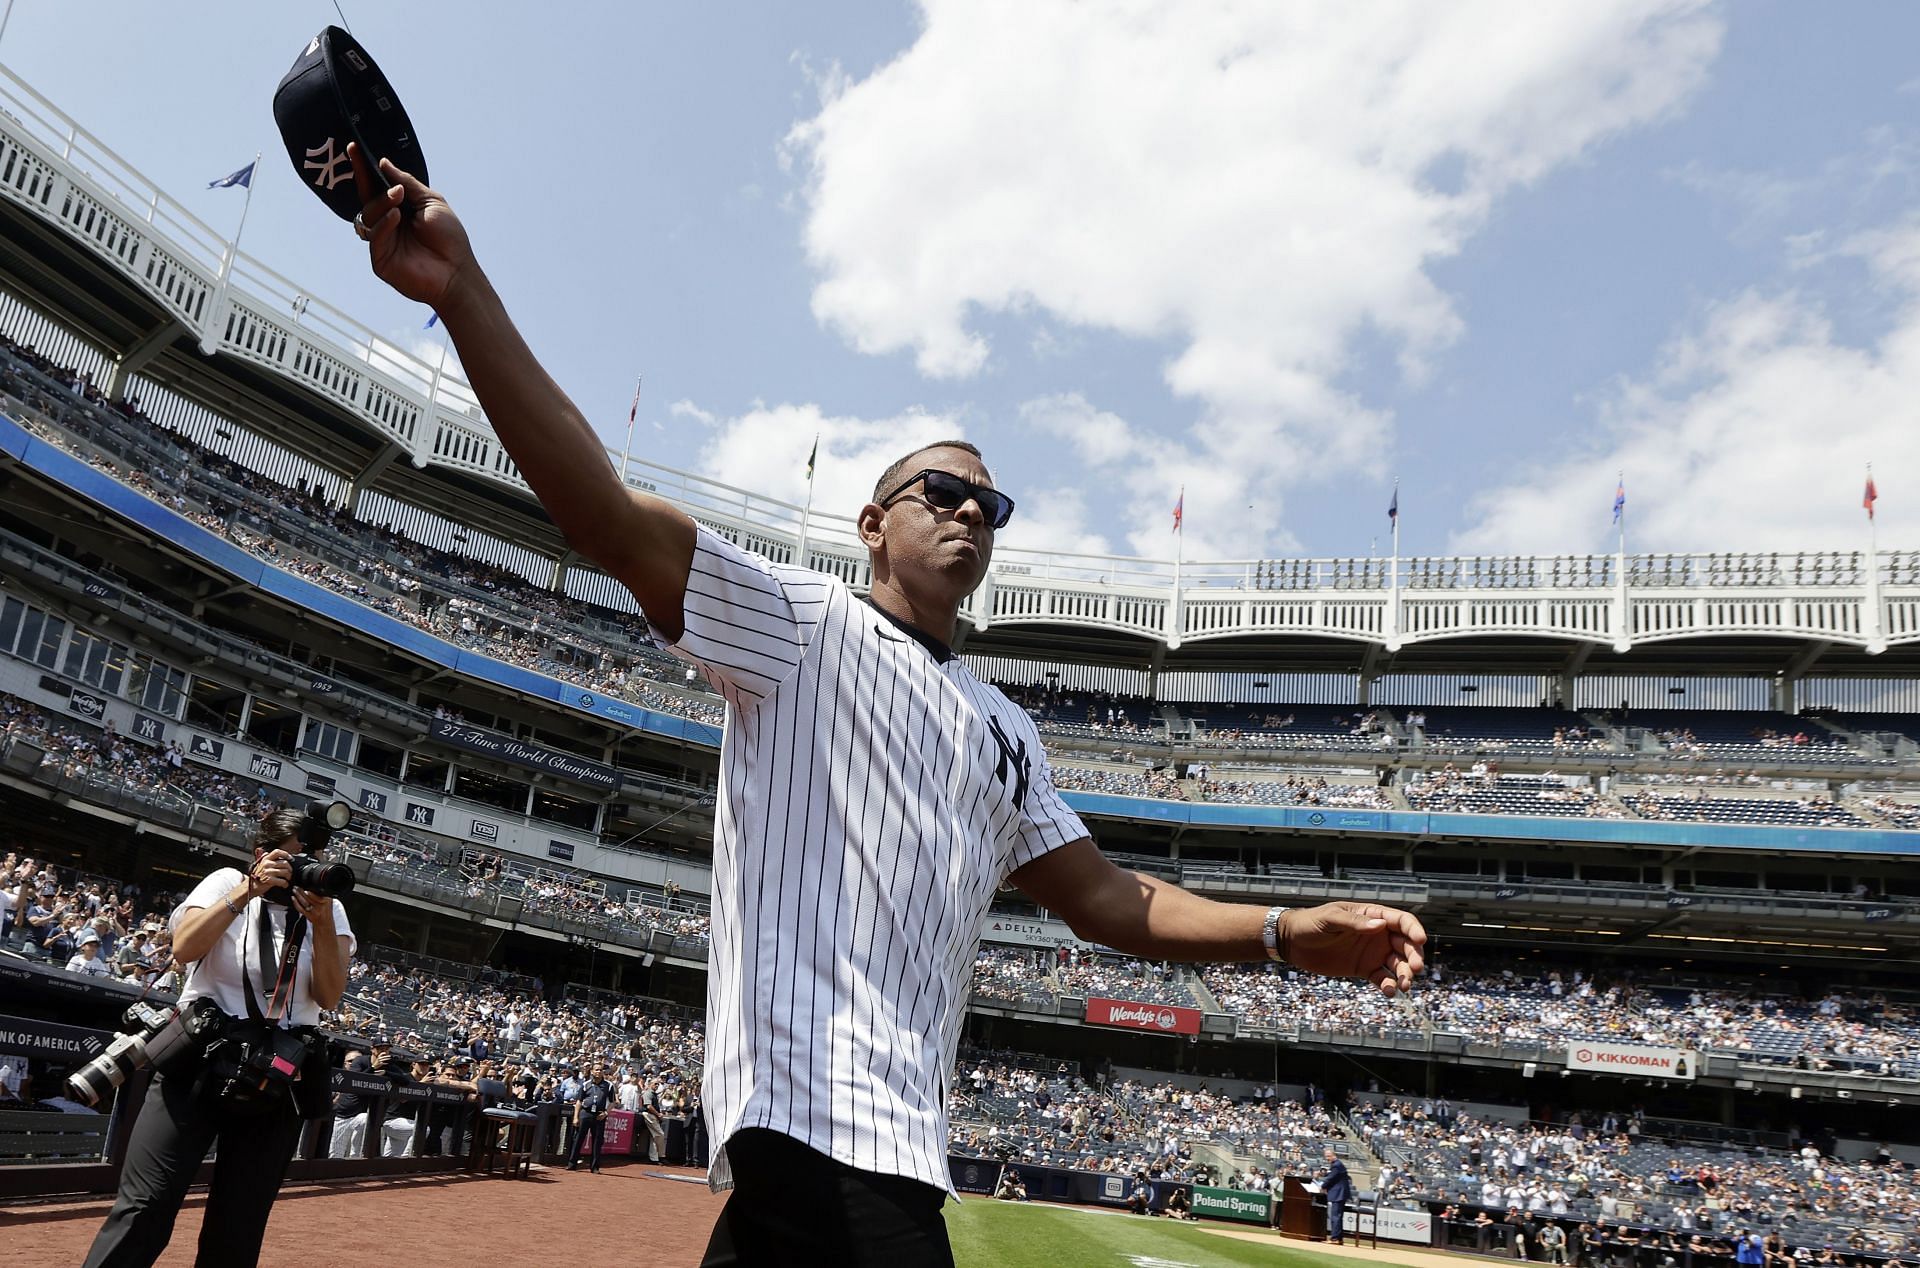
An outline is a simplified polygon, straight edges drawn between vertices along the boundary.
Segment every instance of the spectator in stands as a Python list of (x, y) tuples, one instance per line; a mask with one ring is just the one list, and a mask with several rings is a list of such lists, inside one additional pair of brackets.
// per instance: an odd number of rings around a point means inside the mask
[(111, 967), (99, 954), (101, 940), (98, 932), (88, 929), (79, 936), (79, 952), (70, 957), (65, 966), (66, 970), (97, 978), (107, 978), (113, 975)]

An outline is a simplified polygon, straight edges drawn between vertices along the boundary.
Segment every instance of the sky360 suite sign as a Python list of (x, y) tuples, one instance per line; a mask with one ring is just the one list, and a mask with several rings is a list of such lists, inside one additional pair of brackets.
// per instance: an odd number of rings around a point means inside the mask
[(1100, 998), (1087, 999), (1085, 1018), (1087, 1023), (1173, 1034), (1199, 1034), (1202, 1013), (1197, 1009)]

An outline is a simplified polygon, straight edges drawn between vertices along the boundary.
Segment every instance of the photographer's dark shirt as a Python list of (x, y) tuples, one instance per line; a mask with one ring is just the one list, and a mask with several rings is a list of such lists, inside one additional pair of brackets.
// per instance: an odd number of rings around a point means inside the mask
[(609, 1107), (611, 1096), (611, 1089), (605, 1082), (595, 1081), (585, 1085), (580, 1092), (579, 1103), (583, 1119), (603, 1117)]

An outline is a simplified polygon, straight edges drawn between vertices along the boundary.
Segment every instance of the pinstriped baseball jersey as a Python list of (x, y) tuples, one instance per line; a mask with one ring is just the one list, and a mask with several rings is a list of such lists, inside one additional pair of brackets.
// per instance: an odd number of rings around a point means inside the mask
[(839, 579), (751, 555), (702, 527), (688, 578), (682, 638), (670, 650), (700, 667), (728, 701), (715, 829), (704, 1105), (717, 1150), (709, 1177), (715, 1190), (732, 1183), (723, 1143), (743, 1127), (769, 1127), (851, 1166), (948, 1188), (946, 1090), (968, 998), (977, 935), (993, 892), (1012, 870), (1087, 833), (1054, 789), (1037, 731), (1026, 713), (977, 679), (946, 647), (856, 598)]

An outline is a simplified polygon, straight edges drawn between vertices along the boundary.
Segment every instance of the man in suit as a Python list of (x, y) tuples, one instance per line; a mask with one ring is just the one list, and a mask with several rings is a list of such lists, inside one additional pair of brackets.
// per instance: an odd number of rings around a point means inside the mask
[(1330, 1244), (1343, 1244), (1343, 1225), (1344, 1207), (1352, 1197), (1352, 1183), (1347, 1169), (1330, 1145), (1323, 1151), (1327, 1166), (1320, 1179), (1322, 1193), (1326, 1200), (1327, 1214), (1327, 1239)]

